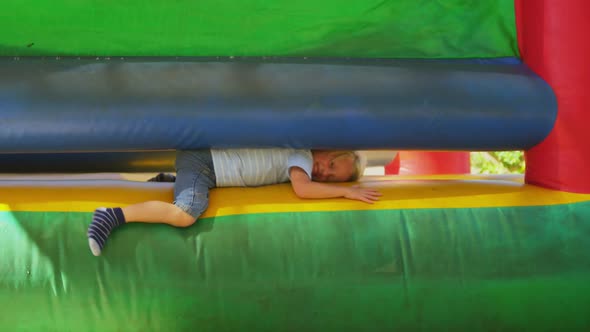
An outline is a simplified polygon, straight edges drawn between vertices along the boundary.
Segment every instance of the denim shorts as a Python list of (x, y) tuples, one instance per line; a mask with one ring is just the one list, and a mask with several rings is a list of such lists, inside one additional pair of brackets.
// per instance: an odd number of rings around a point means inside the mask
[(174, 204), (196, 219), (207, 209), (209, 202), (209, 189), (216, 187), (216, 180), (212, 158), (210, 150), (187, 150), (185, 151), (177, 151), (175, 164), (176, 172), (176, 179), (174, 189)]

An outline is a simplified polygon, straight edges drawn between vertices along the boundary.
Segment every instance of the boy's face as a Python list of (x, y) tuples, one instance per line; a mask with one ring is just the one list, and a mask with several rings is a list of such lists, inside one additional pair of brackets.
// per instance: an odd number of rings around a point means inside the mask
[(313, 156), (313, 161), (312, 180), (320, 182), (345, 182), (349, 180), (353, 173), (355, 165), (354, 164), (354, 158), (351, 154), (335, 151), (314, 151)]

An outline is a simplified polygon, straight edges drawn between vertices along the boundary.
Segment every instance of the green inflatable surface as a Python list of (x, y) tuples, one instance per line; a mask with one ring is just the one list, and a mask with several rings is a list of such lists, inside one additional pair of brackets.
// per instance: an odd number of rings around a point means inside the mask
[(168, 0), (101, 0), (3, 0), (0, 6), (0, 55), (9, 56), (277, 56), (389, 57), (400, 58), (450, 58), (518, 56), (515, 27), (514, 0), (456, 0), (434, 1), (399, 0), (393, 1), (371, 0), (298, 0), (245, 0), (241, 1), (229, 0), (172, 1)]
[(127, 225), (114, 233), (103, 256), (96, 258), (89, 252), (85, 233), (91, 213), (1, 212), (0, 217), (0, 330), (27, 331), (391, 331), (583, 331), (590, 325), (590, 202), (552, 206), (468, 209), (438, 209), (264, 214), (209, 218), (188, 229), (142, 224)]

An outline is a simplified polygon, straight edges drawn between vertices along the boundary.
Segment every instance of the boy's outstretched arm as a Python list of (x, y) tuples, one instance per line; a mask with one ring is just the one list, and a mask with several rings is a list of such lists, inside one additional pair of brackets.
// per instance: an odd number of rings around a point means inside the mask
[(381, 195), (377, 190), (368, 188), (352, 187), (341, 186), (312, 181), (304, 170), (298, 167), (291, 167), (290, 171), (291, 185), (296, 195), (301, 198), (333, 198), (342, 197), (354, 200), (359, 200), (371, 204), (378, 200)]

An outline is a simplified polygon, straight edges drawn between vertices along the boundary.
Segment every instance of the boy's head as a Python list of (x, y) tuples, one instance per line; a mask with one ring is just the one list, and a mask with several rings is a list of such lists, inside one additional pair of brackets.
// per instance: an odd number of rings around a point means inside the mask
[(358, 153), (354, 151), (319, 150), (318, 150), (312, 150), (313, 160), (312, 180), (320, 182), (349, 182), (358, 180), (363, 174), (366, 163), (365, 159)]

